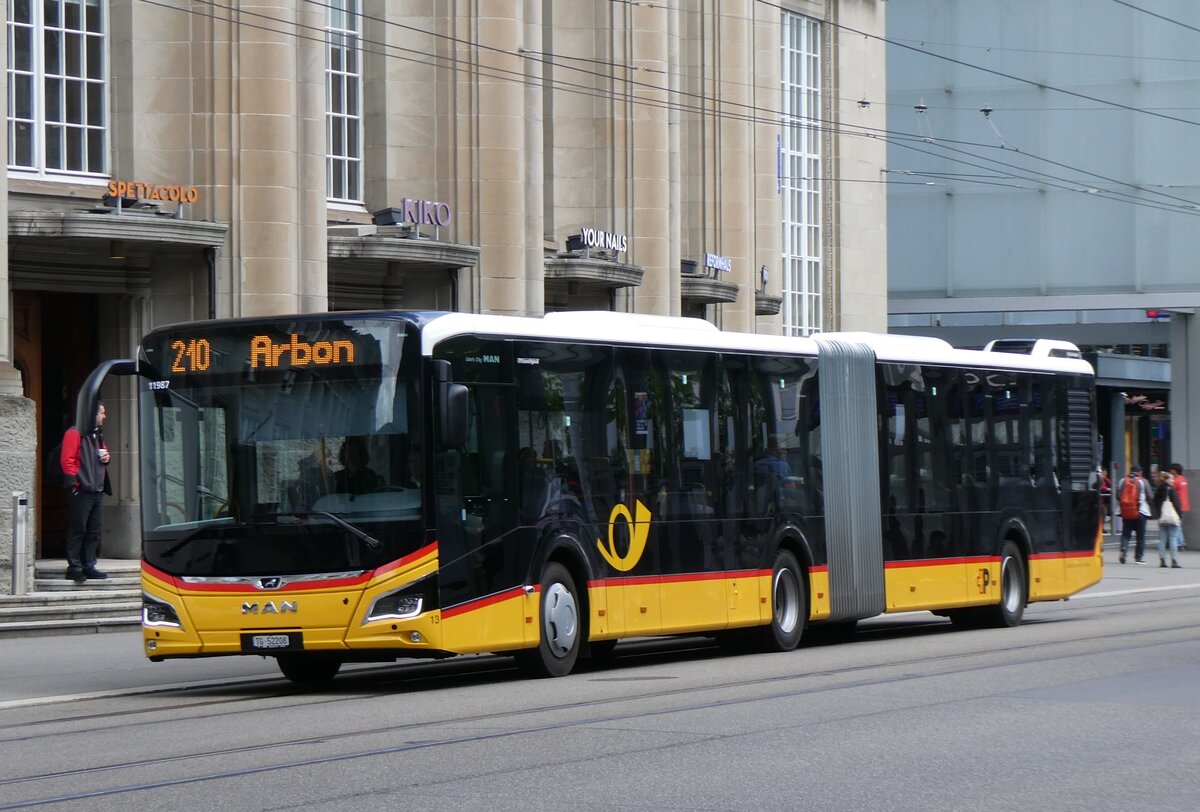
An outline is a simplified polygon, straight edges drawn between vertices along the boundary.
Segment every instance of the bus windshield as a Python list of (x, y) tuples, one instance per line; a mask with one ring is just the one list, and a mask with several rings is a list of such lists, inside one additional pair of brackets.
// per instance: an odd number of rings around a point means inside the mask
[(197, 576), (245, 576), (361, 570), (392, 560), (412, 545), (421, 525), (425, 460), (420, 443), (419, 348), (401, 320), (356, 320), (352, 323), (323, 317), (310, 321), (247, 325), (235, 323), (153, 333), (143, 344), (144, 357), (162, 379), (144, 384), (140, 394), (144, 551), (147, 562), (170, 574)]

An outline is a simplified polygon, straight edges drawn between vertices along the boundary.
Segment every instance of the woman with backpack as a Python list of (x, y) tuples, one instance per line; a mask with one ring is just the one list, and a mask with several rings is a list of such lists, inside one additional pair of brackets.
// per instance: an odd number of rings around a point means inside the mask
[(1181, 532), (1181, 503), (1178, 492), (1173, 486), (1173, 474), (1169, 471), (1164, 471), (1161, 475), (1159, 484), (1155, 491), (1153, 499), (1154, 513), (1158, 517), (1160, 529), (1158, 544), (1158, 553), (1160, 557), (1160, 567), (1167, 568), (1166, 549), (1170, 548), (1171, 568), (1180, 568), (1177, 554)]

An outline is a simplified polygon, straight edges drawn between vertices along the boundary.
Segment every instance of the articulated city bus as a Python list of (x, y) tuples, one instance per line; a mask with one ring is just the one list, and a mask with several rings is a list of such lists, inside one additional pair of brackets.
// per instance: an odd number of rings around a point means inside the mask
[(284, 675), (300, 683), (329, 681), (343, 663), (483, 652), (511, 654), (530, 675), (565, 676), (582, 657), (603, 657), (620, 638), (693, 633), (778, 652), (796, 648), (807, 629), (849, 631), (858, 620), (889, 612), (930, 610), (962, 626), (1016, 626), (1028, 602), (1065, 598), (1101, 579), (1100, 508), (1096, 489), (1093, 370), (1069, 345), (1034, 342), (1018, 352), (958, 350), (939, 340), (858, 334), (789, 338), (723, 332), (704, 321), (607, 313), (557, 313), (534, 319), (433, 312), (363, 312), (205, 322), (157, 329), (143, 341), (139, 359), (102, 364), (81, 394), (83, 415), (106, 373), (137, 373), (139, 390), (145, 654), (152, 659), (250, 654), (275, 657)]

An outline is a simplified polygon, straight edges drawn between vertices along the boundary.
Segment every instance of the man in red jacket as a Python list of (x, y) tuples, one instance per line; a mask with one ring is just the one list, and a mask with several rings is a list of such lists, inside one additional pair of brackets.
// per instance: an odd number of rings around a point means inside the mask
[[(1188, 489), (1188, 482), (1183, 473), (1182, 465), (1178, 463), (1173, 463), (1170, 468), (1174, 475), (1173, 484), (1180, 502), (1180, 506), (1181, 520), (1182, 515), (1190, 511), (1190, 501)], [(1178, 550), (1186, 549), (1186, 540), (1183, 535), (1182, 530), (1182, 525), (1180, 526)]]
[(105, 406), (100, 402), (97, 409), (94, 428), (83, 434), (74, 426), (68, 428), (63, 439), (60, 461), (69, 497), (69, 527), (67, 541), (67, 567), (66, 578), (78, 584), (90, 579), (104, 579), (108, 575), (96, 568), (101, 529), (103, 496), (112, 492), (107, 470), (111, 457), (100, 430), (106, 418)]

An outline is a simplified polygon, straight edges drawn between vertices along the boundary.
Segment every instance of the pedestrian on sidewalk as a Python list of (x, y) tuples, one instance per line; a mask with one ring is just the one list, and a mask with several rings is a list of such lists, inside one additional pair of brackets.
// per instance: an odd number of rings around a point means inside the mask
[(1136, 532), (1135, 564), (1144, 564), (1144, 556), (1146, 523), (1151, 514), (1151, 495), (1149, 485), (1141, 476), (1142, 471), (1141, 466), (1135, 464), (1130, 467), (1128, 475), (1120, 480), (1118, 487), (1120, 510), (1123, 523), (1120, 545), (1119, 562), (1125, 563), (1131, 534)]
[(1160, 557), (1160, 567), (1164, 568), (1168, 566), (1166, 552), (1169, 547), (1172, 568), (1180, 568), (1177, 554), (1178, 540), (1181, 530), (1180, 499), (1172, 484), (1173, 474), (1169, 471), (1163, 471), (1154, 494), (1154, 513), (1158, 518), (1159, 524), (1158, 553)]
[(1182, 466), (1178, 463), (1172, 463), (1170, 469), (1173, 475), (1173, 480), (1172, 484), (1179, 498), (1179, 509), (1181, 520), (1178, 538), (1178, 550), (1186, 550), (1186, 541), (1182, 529), (1182, 516), (1190, 511), (1190, 502), (1188, 490), (1188, 481), (1184, 475)]
[(102, 523), (102, 509), (103, 495), (113, 493), (107, 469), (111, 456), (104, 441), (101, 429), (106, 418), (106, 410), (103, 402), (98, 404), (93, 426), (82, 432), (75, 426), (68, 428), (63, 437), (60, 461), (68, 494), (69, 526), (67, 541), (67, 563), (66, 578), (78, 584), (90, 579), (105, 579), (108, 575), (96, 568)]

